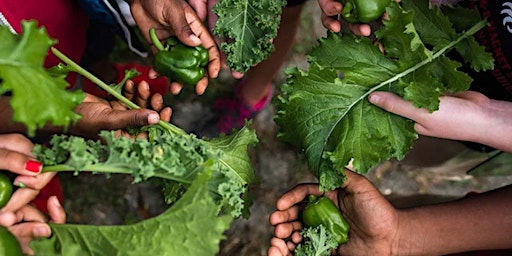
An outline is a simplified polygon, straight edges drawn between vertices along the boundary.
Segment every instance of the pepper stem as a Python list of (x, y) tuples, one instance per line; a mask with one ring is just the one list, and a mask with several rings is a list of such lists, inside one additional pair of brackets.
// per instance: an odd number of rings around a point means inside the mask
[(153, 44), (158, 50), (159, 51), (164, 51), (165, 49), (163, 45), (158, 38), (156, 34), (156, 30), (153, 28), (152, 27), (149, 31), (150, 38)]

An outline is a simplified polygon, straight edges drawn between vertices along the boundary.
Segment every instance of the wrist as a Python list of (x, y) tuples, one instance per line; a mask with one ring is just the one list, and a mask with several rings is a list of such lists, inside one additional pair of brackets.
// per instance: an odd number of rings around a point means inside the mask
[(425, 232), (426, 228), (424, 227), (425, 221), (421, 219), (420, 214), (420, 208), (410, 208), (412, 209), (400, 210), (398, 212), (398, 225), (396, 234), (391, 246), (391, 255), (427, 255), (429, 254), (425, 247), (425, 241), (429, 235)]

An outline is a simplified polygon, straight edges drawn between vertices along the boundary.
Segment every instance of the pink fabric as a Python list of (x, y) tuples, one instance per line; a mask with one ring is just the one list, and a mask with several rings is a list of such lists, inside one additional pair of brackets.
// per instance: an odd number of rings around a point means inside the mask
[[(88, 23), (88, 19), (75, 1), (69, 0), (48, 0), (44, 1), (30, 0), (2, 0), (0, 3), (0, 11), (17, 33), (21, 33), (21, 20), (37, 20), (40, 26), (44, 26), (47, 30), (51, 38), (59, 40), (54, 46), (74, 61), (78, 62), (83, 54), (85, 48), (86, 38), (86, 31)], [(56, 65), (61, 61), (50, 52), (45, 61), (45, 67), (50, 67)], [(67, 77), (67, 81), (72, 85), (76, 79), (76, 74), (72, 73)]]
[(273, 95), (273, 86), (270, 86), (268, 94), (254, 105), (250, 105), (244, 102), (240, 94), (241, 89), (245, 84), (243, 80), (237, 87), (235, 94), (233, 98), (223, 98), (215, 101), (213, 108), (216, 111), (223, 112), (219, 119), (216, 125), (217, 130), (221, 133), (228, 134), (231, 130), (235, 128), (239, 128), (243, 126), (246, 120), (248, 120), (252, 118), (259, 112), (268, 105)]

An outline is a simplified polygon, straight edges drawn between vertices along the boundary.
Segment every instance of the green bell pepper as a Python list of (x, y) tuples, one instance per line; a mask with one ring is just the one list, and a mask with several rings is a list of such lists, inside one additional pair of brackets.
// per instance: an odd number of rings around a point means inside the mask
[(336, 206), (329, 198), (325, 197), (317, 197), (313, 195), (309, 195), (309, 201), (302, 213), (302, 221), (306, 227), (316, 227), (320, 225), (324, 226), (339, 244), (346, 243), (348, 240), (348, 233), (350, 228), (348, 222), (345, 220), (340, 211)]
[(205, 68), (208, 63), (208, 52), (203, 46), (190, 47), (180, 42), (174, 36), (166, 40), (165, 46), (159, 41), (156, 35), (155, 29), (151, 28), (149, 32), (151, 40), (157, 49), (159, 51), (154, 55), (153, 67), (158, 73), (167, 77), (172, 81), (176, 81), (183, 84), (194, 85), (205, 76)]
[(16, 238), (14, 236), (7, 228), (0, 226), (0, 255), (17, 256), (21, 256), (22, 254), (22, 250), (20, 245)]
[(10, 198), (13, 192), (13, 186), (11, 181), (8, 176), (4, 173), (0, 173), (0, 208), (4, 207), (6, 205)]
[(340, 1), (343, 5), (343, 7), (341, 15), (347, 22), (352, 23), (368, 23), (376, 20), (380, 18), (385, 12), (387, 7), (391, 2), (391, 0), (342, 0)]

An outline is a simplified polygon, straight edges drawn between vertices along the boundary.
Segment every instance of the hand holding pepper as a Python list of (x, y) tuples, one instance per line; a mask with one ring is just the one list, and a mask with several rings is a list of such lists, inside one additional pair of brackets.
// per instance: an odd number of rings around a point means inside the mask
[[(344, 216), (350, 227), (348, 243), (341, 245), (338, 249), (339, 255), (390, 255), (389, 249), (394, 241), (393, 230), (398, 224), (397, 212), (394, 208), (366, 178), (346, 169), (347, 181), (342, 188), (335, 191), (328, 191), (324, 196), (332, 200), (337, 207), (343, 212)], [(275, 230), (268, 253), (269, 256), (290, 255), (302, 238), (299, 233), (303, 226), (299, 219), (301, 208), (299, 204), (310, 195), (320, 196), (324, 194), (318, 190), (318, 184), (299, 184), (279, 198), (276, 204), (277, 210), (270, 215), (270, 223), (275, 226)]]
[[(220, 53), (211, 34), (196, 13), (186, 1), (182, 0), (157, 1), (153, 0), (130, 0), (131, 12), (139, 28), (148, 42), (151, 42), (148, 31), (152, 28), (156, 28), (156, 33), (158, 38), (162, 39), (175, 36), (186, 45), (194, 47), (201, 45), (208, 50), (208, 69), (207, 76), (205, 76), (196, 84), (196, 94), (203, 94), (208, 84), (208, 77), (215, 78), (217, 77), (221, 67), (220, 58)], [(171, 85), (171, 92), (175, 94), (179, 93), (183, 85), (175, 81)]]
[[(369, 17), (373, 20), (378, 19), (384, 13), (385, 7), (391, 0), (344, 0), (345, 5), (341, 3), (344, 1), (338, 0), (318, 0), (318, 3), (322, 11), (321, 18), (324, 27), (336, 33), (341, 31), (341, 23), (339, 19), (340, 14), (349, 17), (350, 22), (345, 18), (347, 21), (351, 31), (356, 35), (365, 36), (369, 36), (371, 33), (371, 27), (368, 23)], [(355, 11), (355, 6), (364, 6), (356, 10)], [(361, 16), (362, 19), (355, 19), (356, 14), (357, 12), (357, 17)], [(374, 4), (366, 5), (365, 1), (373, 3)], [(365, 7), (372, 7), (372, 10), (366, 10)], [(380, 12), (380, 15), (376, 14)], [(375, 16), (379, 16), (376, 19)]]

